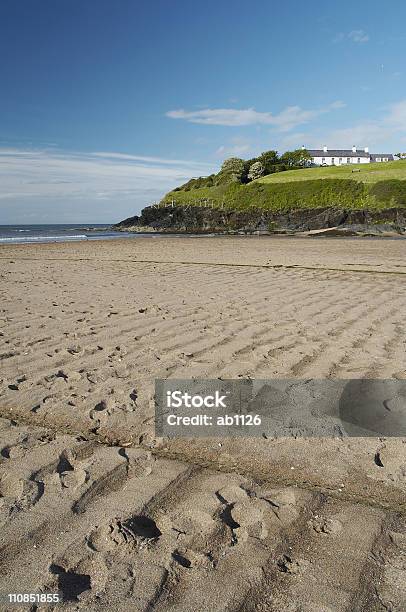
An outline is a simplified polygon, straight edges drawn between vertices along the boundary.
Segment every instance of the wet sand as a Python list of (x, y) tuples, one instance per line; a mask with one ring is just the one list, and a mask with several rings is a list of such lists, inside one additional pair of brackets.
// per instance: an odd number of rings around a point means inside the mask
[(391, 601), (393, 611), (406, 608), (404, 555), (406, 551), (406, 457), (404, 439), (347, 439), (157, 440), (153, 430), (155, 378), (279, 378), (406, 378), (406, 243), (400, 240), (252, 237), (151, 238), (40, 245), (3, 245), (0, 249), (1, 286), (0, 399), (1, 430), (0, 503), (2, 576), (0, 590), (16, 592), (22, 583), (30, 590), (61, 588), (67, 600), (66, 609), (169, 610), (380, 610)]

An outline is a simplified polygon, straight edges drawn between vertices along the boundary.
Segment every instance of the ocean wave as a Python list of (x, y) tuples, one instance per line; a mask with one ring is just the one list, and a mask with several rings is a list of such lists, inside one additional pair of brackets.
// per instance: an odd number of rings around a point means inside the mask
[(6, 243), (9, 242), (15, 243), (22, 242), (36, 242), (43, 241), (41, 242), (52, 241), (56, 241), (79, 240), (86, 240), (88, 239), (86, 235), (74, 235), (62, 236), (45, 236), (9, 237), (1, 237), (0, 242)]

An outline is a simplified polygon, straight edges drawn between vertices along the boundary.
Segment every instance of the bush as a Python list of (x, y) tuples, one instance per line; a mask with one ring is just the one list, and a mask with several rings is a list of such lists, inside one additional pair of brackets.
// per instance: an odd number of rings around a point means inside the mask
[(265, 170), (263, 164), (259, 161), (257, 161), (252, 164), (249, 170), (248, 175), (248, 179), (250, 180), (254, 180), (259, 178), (264, 175)]
[(398, 206), (406, 206), (406, 180), (391, 179), (378, 182), (373, 185), (370, 190), (370, 194), (375, 197), (377, 201)]
[(243, 159), (238, 158), (234, 157), (225, 160), (222, 165), (219, 175), (222, 175), (219, 182), (224, 182), (224, 179), (231, 179), (231, 181), (240, 182), (244, 172), (245, 167), (245, 163)]
[(174, 189), (173, 192), (184, 191), (188, 191), (205, 187), (209, 187), (213, 186), (214, 182), (214, 177), (217, 176), (213, 174), (206, 177), (200, 177), (195, 179), (191, 179), (186, 183), (181, 186)]

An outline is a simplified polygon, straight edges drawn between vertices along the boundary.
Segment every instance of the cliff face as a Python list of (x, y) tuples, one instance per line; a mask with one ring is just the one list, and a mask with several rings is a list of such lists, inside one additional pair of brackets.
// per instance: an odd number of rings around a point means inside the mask
[(127, 218), (113, 227), (118, 230), (139, 232), (145, 231), (201, 233), (269, 230), (305, 231), (338, 226), (361, 225), (366, 228), (370, 227), (402, 231), (406, 225), (406, 208), (395, 208), (383, 210), (356, 210), (348, 211), (338, 208), (300, 209), (287, 212), (275, 212), (252, 209), (248, 211), (223, 210), (195, 206), (191, 207), (177, 206), (160, 208), (148, 207), (142, 210), (141, 215)]

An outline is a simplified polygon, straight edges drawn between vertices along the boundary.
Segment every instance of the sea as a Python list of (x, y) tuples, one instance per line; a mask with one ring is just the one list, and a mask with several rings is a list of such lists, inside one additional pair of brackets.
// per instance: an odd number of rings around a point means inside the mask
[(87, 240), (107, 240), (140, 236), (141, 234), (114, 231), (111, 227), (105, 224), (80, 224), (75, 224), (9, 225), (0, 225), (0, 244), (11, 243), (11, 244), (22, 243), (41, 243), (64, 242)]

